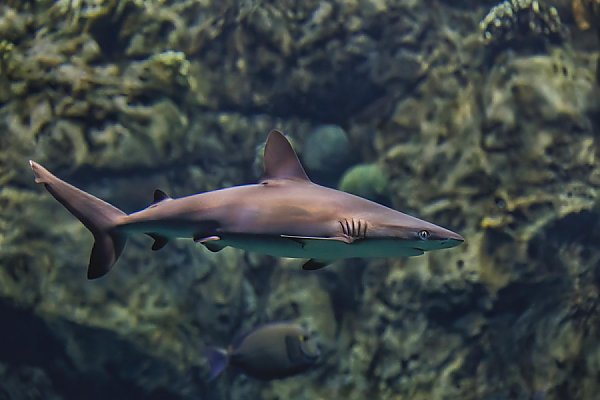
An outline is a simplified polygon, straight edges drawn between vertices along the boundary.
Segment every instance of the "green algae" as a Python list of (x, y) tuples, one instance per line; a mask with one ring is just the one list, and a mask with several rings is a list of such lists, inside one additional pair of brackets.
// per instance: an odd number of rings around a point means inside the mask
[(362, 164), (354, 166), (344, 173), (339, 185), (340, 190), (373, 200), (381, 200), (386, 198), (389, 182), (385, 172), (379, 164)]

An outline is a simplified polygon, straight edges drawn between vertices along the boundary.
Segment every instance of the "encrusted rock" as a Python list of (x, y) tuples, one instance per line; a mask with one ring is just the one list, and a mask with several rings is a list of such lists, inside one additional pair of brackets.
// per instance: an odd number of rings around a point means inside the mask
[(530, 42), (539, 43), (545, 40), (551, 43), (562, 43), (566, 37), (566, 29), (561, 22), (557, 9), (542, 1), (534, 0), (506, 0), (491, 9), (485, 17), (480, 21), (480, 31), (486, 44), (498, 46), (507, 44), (520, 47), (525, 46)]

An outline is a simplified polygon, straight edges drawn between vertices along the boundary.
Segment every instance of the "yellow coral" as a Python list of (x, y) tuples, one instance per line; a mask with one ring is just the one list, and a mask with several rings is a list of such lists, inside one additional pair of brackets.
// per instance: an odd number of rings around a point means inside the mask
[(482, 219), (480, 226), (485, 229), (491, 229), (500, 228), (504, 227), (514, 220), (510, 215), (502, 215), (500, 216), (487, 216)]
[(597, 22), (600, 17), (600, 0), (572, 0), (571, 4), (574, 17), (577, 25), (579, 29), (584, 30), (589, 30), (592, 26), (597, 24)]

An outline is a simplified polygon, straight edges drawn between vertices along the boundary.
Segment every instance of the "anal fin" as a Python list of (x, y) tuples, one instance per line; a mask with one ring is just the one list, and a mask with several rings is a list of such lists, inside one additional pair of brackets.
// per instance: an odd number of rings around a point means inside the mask
[(148, 237), (149, 236), (154, 239), (154, 242), (151, 249), (154, 251), (160, 250), (161, 249), (167, 244), (169, 240), (168, 238), (155, 233), (148, 233)]
[(308, 270), (312, 271), (313, 270), (317, 270), (323, 268), (332, 262), (328, 260), (325, 260), (309, 259), (308, 261), (303, 264), (302, 269), (304, 270)]

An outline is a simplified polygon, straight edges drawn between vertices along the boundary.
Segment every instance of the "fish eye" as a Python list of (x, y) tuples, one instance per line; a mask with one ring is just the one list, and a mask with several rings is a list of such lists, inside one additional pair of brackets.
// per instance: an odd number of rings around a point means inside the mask
[(422, 230), (418, 232), (418, 235), (419, 239), (423, 240), (427, 240), (430, 236), (430, 232), (426, 230)]
[(299, 340), (302, 342), (306, 341), (306, 339), (307, 339), (305, 335), (299, 335)]

